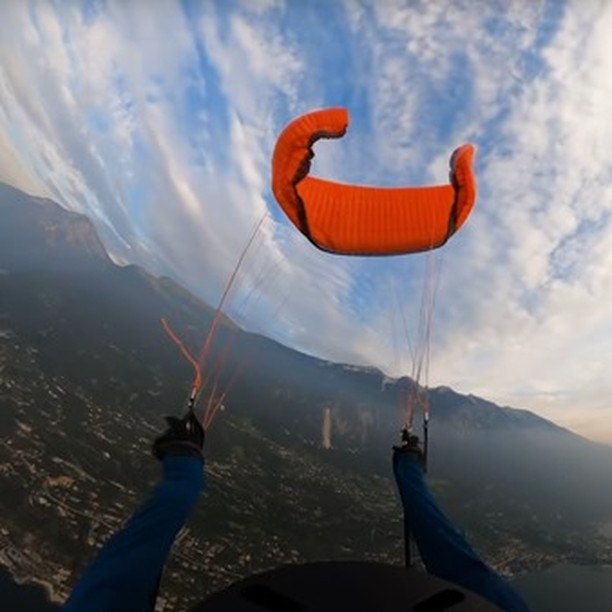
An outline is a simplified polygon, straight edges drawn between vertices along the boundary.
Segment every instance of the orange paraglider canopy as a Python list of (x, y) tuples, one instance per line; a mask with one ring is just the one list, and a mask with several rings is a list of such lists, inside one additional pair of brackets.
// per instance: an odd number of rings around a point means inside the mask
[(353, 255), (387, 255), (425, 251), (442, 246), (465, 222), (475, 202), (476, 186), (472, 165), (475, 150), (473, 145), (466, 144), (456, 149), (451, 158), (450, 184), (433, 186), (389, 188), (344, 184), (308, 176), (314, 143), (321, 138), (339, 138), (345, 134), (348, 124), (348, 110), (341, 108), (330, 108), (309, 113), (292, 121), (279, 136), (274, 151), (272, 165), (272, 188), (277, 201), (294, 225), (318, 248), (335, 253)]

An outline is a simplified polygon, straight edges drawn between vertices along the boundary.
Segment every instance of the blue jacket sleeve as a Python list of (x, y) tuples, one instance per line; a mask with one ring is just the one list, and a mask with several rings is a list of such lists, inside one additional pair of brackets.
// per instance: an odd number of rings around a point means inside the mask
[(443, 579), (463, 587), (479, 595), (508, 612), (529, 612), (529, 608), (510, 584), (490, 569), (475, 552), (440, 509), (425, 482), (422, 467), (409, 453), (395, 451), (393, 461), (394, 472), (406, 518), (411, 530), (422, 560), (428, 572)]
[(144, 505), (132, 516), (121, 530), (111, 537), (86, 569), (74, 588), (63, 609), (66, 612), (129, 612), (149, 612), (153, 610), (158, 586), (162, 571), (174, 539), (191, 513), (204, 486), (204, 473), (202, 460), (196, 457), (184, 456), (170, 456), (163, 459), (163, 478)]

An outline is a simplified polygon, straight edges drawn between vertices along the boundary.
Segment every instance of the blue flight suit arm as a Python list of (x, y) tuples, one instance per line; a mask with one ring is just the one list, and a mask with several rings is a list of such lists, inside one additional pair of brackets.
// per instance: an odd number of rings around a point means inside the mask
[(175, 538), (194, 508), (204, 485), (203, 462), (201, 458), (189, 456), (167, 456), (162, 461), (163, 477), (143, 506), (130, 518), (123, 528), (109, 539), (80, 577), (64, 607), (64, 612), (152, 612), (162, 571)]
[(433, 575), (463, 587), (479, 595), (508, 612), (529, 612), (529, 608), (509, 583), (488, 567), (440, 509), (426, 484), (422, 467), (411, 453), (395, 451), (393, 461), (394, 473), (406, 518), (423, 562), (428, 572)]

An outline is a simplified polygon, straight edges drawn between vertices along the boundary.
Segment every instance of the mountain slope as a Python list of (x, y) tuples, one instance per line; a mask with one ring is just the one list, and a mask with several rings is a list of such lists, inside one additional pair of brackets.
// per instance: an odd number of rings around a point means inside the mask
[(48, 269), (79, 270), (109, 266), (111, 262), (91, 222), (85, 216), (67, 211), (51, 200), (31, 197), (5, 184), (0, 183), (0, 269), (18, 271), (44, 266)]

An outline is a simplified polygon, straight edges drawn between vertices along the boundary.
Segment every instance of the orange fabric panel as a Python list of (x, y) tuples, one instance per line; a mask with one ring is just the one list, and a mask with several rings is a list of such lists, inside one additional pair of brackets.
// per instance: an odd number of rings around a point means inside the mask
[(472, 209), (476, 199), (477, 192), (476, 181), (472, 166), (475, 153), (475, 147), (469, 143), (456, 149), (451, 158), (451, 178), (456, 194), (457, 202), (456, 213), (455, 232), (465, 223)]
[(298, 186), (298, 193), (305, 204), (308, 224), (313, 242), (326, 250), (348, 254), (373, 253), (395, 254), (427, 250), (442, 244), (447, 237), (449, 209), (454, 199), (454, 190), (450, 185), (422, 189), (418, 188), (380, 188), (361, 186), (344, 185), (315, 178), (307, 177)]
[(280, 135), (275, 148), (272, 164), (272, 189), (278, 202), (295, 226), (319, 248), (336, 253), (370, 255), (400, 254), (427, 250), (441, 246), (466, 220), (473, 206), (476, 195), (476, 185), (472, 167), (474, 147), (468, 144), (457, 149), (451, 158), (451, 184), (438, 186), (387, 188), (343, 184), (308, 176), (313, 144), (320, 138), (335, 138), (343, 136), (348, 124), (348, 112), (344, 109), (327, 109), (307, 114), (291, 122)]

